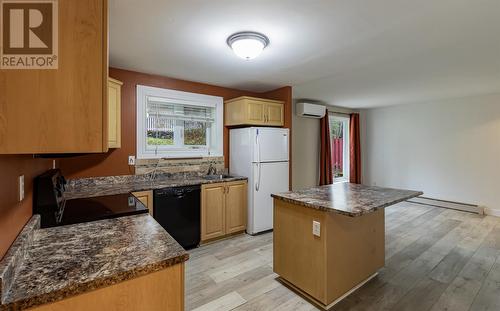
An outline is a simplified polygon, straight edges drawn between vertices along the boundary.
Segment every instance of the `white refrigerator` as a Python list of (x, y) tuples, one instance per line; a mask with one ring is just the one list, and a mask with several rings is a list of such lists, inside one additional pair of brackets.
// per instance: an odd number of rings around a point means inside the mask
[(229, 173), (232, 175), (244, 176), (248, 178), (248, 200), (247, 233), (255, 234), (273, 229), (273, 201), (271, 195), (273, 193), (285, 192), (289, 190), (289, 130), (280, 128), (257, 127), (230, 129), (230, 156)]

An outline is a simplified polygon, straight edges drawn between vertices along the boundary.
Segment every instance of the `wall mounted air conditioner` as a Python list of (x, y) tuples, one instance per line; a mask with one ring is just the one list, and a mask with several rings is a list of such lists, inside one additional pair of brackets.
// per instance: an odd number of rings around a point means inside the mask
[(326, 107), (322, 105), (308, 103), (302, 102), (298, 102), (296, 108), (296, 112), (297, 116), (303, 117), (314, 118), (323, 118), (326, 112)]

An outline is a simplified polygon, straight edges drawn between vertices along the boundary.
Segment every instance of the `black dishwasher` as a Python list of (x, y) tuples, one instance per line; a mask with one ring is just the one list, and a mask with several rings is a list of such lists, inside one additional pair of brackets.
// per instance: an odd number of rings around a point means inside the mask
[(154, 190), (154, 218), (180, 245), (186, 249), (197, 247), (200, 241), (200, 185), (188, 186), (167, 188)]

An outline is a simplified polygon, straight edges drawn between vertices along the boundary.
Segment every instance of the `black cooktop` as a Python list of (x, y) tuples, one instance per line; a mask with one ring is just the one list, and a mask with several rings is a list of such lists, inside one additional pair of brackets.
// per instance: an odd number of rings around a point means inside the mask
[(66, 225), (93, 221), (145, 213), (149, 212), (144, 204), (140, 202), (137, 198), (130, 194), (119, 194), (117, 195), (99, 196), (99, 197), (75, 199), (66, 200), (64, 206), (62, 213), (59, 217), (56, 226)]

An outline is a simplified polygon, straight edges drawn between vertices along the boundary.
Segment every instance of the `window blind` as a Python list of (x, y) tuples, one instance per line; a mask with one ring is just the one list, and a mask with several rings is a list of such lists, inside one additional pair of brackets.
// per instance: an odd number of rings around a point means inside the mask
[(210, 123), (215, 122), (215, 107), (196, 106), (177, 103), (169, 103), (166, 99), (155, 97), (148, 97), (146, 110), (148, 118), (153, 117), (160, 119), (180, 120), (187, 121), (193, 121), (208, 122)]

